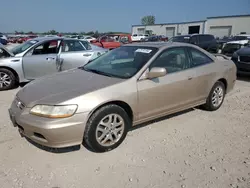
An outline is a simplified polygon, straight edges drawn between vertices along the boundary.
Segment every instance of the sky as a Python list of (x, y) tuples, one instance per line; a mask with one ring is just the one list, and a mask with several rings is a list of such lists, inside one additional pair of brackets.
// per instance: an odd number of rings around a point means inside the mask
[(114, 31), (131, 32), (131, 26), (135, 24), (140, 24), (142, 17), (148, 15), (154, 15), (157, 23), (181, 22), (190, 21), (197, 21), (206, 19), (206, 17), (215, 16), (250, 14), (250, 0), (166, 0), (157, 0), (153, 1), (145, 0), (96, 0), (92, 1), (80, 0), (24, 0), (1, 0), (0, 15), (0, 32), (14, 32), (15, 30), (22, 31), (44, 32), (53, 29), (57, 31), (64, 32), (98, 31), (103, 32)]

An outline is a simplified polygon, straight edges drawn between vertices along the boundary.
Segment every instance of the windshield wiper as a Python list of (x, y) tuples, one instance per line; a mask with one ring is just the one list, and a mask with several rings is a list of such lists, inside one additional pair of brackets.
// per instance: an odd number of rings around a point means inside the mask
[(94, 69), (87, 69), (84, 67), (81, 68), (86, 71), (91, 72), (102, 75), (110, 77), (116, 77), (111, 74), (107, 73)]

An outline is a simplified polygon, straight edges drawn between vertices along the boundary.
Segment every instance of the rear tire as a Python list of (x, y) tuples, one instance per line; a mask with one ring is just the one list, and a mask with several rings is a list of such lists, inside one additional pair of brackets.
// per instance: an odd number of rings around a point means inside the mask
[(87, 146), (89, 148), (93, 151), (98, 152), (104, 152), (112, 150), (119, 146), (123, 141), (125, 138), (127, 134), (128, 130), (132, 123), (131, 119), (128, 115), (124, 109), (119, 106), (114, 104), (110, 104), (103, 107), (102, 107), (92, 114), (87, 123), (86, 126), (83, 140)]
[(17, 84), (17, 79), (13, 72), (9, 70), (4, 68), (0, 68), (0, 91), (9, 90), (14, 88)]
[(211, 111), (215, 111), (219, 109), (223, 103), (224, 101), (226, 91), (225, 86), (221, 81), (217, 81), (214, 85), (210, 92), (210, 93), (207, 99), (205, 104), (202, 107), (206, 110)]

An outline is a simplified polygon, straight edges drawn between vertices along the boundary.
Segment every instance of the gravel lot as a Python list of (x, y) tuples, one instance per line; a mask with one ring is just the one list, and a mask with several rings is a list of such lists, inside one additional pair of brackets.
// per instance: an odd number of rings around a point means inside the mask
[(242, 79), (237, 81), (235, 89), (226, 98), (222, 107), (217, 112), (208, 112), (195, 109), (170, 117), (164, 118), (148, 125), (136, 129), (130, 132), (122, 145), (113, 151), (101, 154), (94, 153), (83, 147), (79, 148), (72, 148), (53, 150), (39, 147), (20, 137), (16, 128), (12, 127), (8, 115), (7, 110), (14, 96), (18, 89), (4, 92), (0, 92), (0, 124), (0, 187), (7, 188), (13, 187), (36, 188), (112, 188), (122, 187), (131, 188), (141, 187), (147, 188), (250, 188), (250, 79)]

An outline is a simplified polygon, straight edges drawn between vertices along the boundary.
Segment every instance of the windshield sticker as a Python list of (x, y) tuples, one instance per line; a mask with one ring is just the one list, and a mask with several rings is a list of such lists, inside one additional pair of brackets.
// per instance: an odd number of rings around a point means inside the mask
[(148, 53), (149, 53), (153, 50), (147, 49), (138, 49), (134, 52)]

